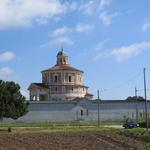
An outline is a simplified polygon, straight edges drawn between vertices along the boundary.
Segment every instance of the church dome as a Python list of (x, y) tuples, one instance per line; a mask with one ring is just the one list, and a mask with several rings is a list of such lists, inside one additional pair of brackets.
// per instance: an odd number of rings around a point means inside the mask
[(29, 88), (31, 101), (32, 100), (34, 99), (37, 100), (52, 100), (50, 101), (57, 100), (72, 100), (77, 97), (90, 97), (92, 96), (88, 94), (88, 87), (84, 85), (83, 80), (83, 71), (76, 68), (72, 66), (68, 63), (68, 57), (66, 53), (65, 53), (63, 49), (61, 49), (57, 54), (57, 59), (56, 64), (52, 67), (48, 69), (41, 71), (42, 75), (42, 83), (32, 83)]
[(82, 72), (83, 74), (83, 71), (74, 67), (70, 66), (72, 65), (66, 64), (64, 65), (56, 65), (48, 69), (42, 71), (40, 72), (54, 71), (73, 71)]

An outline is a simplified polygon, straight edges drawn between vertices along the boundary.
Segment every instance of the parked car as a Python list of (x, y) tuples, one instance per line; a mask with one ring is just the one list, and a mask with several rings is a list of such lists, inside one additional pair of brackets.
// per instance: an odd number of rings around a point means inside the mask
[(139, 124), (133, 121), (129, 121), (124, 124), (123, 125), (124, 128), (134, 128), (139, 127)]

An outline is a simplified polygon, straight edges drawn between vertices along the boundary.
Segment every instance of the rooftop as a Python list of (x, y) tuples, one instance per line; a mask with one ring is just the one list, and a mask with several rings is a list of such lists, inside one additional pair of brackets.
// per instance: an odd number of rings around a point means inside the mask
[(63, 64), (65, 65), (56, 65), (48, 69), (42, 71), (42, 72), (49, 71), (61, 71), (65, 70), (74, 71), (78, 71), (83, 73), (83, 71), (73, 67), (72, 66), (68, 64)]

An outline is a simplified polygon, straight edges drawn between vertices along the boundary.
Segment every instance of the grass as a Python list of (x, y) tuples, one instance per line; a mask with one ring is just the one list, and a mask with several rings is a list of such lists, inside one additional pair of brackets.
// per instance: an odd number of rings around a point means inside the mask
[[(14, 134), (34, 133), (51, 132), (75, 132), (73, 133), (82, 132), (102, 132), (106, 131), (113, 132), (118, 132), (127, 136), (130, 136), (138, 138), (142, 138), (146, 139), (146, 138), (150, 139), (150, 131), (146, 132), (145, 129), (140, 128), (128, 129), (117, 129), (111, 128), (111, 125), (120, 125), (123, 123), (119, 122), (101, 122), (99, 127), (97, 124), (97, 122), (89, 122), (85, 123), (81, 122), (76, 122), (62, 123), (64, 122), (58, 123), (51, 123), (47, 122), (43, 123), (25, 123), (21, 122), (19, 123), (0, 123), (0, 133), (9, 134), (9, 133)], [(11, 128), (11, 132), (8, 132), (8, 129)]]
[(147, 131), (143, 128), (134, 128), (132, 129), (124, 129), (120, 130), (120, 133), (126, 135), (126, 136), (130, 136), (135, 138), (139, 138), (145, 140), (150, 140), (150, 130), (148, 131)]
[(110, 128), (96, 127), (92, 127), (94, 128), (89, 127), (85, 127), (79, 128), (81, 127), (73, 127), (75, 128), (70, 127), (66, 127), (60, 128), (56, 127), (52, 129), (53, 128), (36, 128), (34, 127), (30, 128), (24, 127), (26, 128), (19, 127), (15, 128), (11, 128), (11, 132), (8, 132), (8, 129), (7, 129), (0, 134), (25, 134), (40, 133), (50, 133), (57, 132), (61, 133), (59, 132), (63, 133), (61, 132), (66, 133), (76, 133), (91, 132), (112, 132), (117, 130), (115, 129)]
[[(99, 124), (96, 122), (62, 122), (56, 123), (52, 122), (36, 123), (35, 122), (33, 123), (15, 122), (11, 123), (6, 123), (0, 122), (0, 127), (48, 127), (53, 126), (51, 127), (56, 126), (68, 126), (66, 125), (75, 126), (96, 126)], [(107, 125), (120, 125), (124, 123), (120, 121), (112, 121), (114, 122), (110, 121), (102, 121), (104, 122), (100, 122), (101, 127), (102, 126)]]
[[(116, 130), (108, 127), (105, 127), (106, 123), (100, 124), (100, 126), (98, 126), (96, 122), (92, 123), (87, 123), (75, 122), (71, 122), (69, 123), (8, 123), (10, 124), (1, 123), (0, 126), (1, 134), (3, 131), (4, 135), (6, 133), (8, 133), (8, 129), (11, 128), (11, 133), (24, 133), (47, 132), (94, 132), (108, 130), (112, 130), (110, 131)], [(109, 123), (106, 125), (110, 125), (113, 124), (114, 126), (114, 123)]]

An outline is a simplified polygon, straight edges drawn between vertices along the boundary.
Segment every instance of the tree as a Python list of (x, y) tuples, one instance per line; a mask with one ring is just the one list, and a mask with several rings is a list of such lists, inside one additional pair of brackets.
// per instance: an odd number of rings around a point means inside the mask
[(135, 100), (140, 101), (144, 101), (145, 99), (141, 96), (134, 96), (132, 97), (130, 96), (125, 99), (128, 101), (137, 101)]
[(23, 97), (20, 91), (20, 87), (19, 84), (14, 83), (16, 82), (10, 81), (6, 81), (0, 80), (0, 116), (1, 120), (3, 118), (8, 118), (17, 119), (22, 116), (26, 114), (27, 113), (27, 109), (29, 104), (25, 99), (24, 95)]

